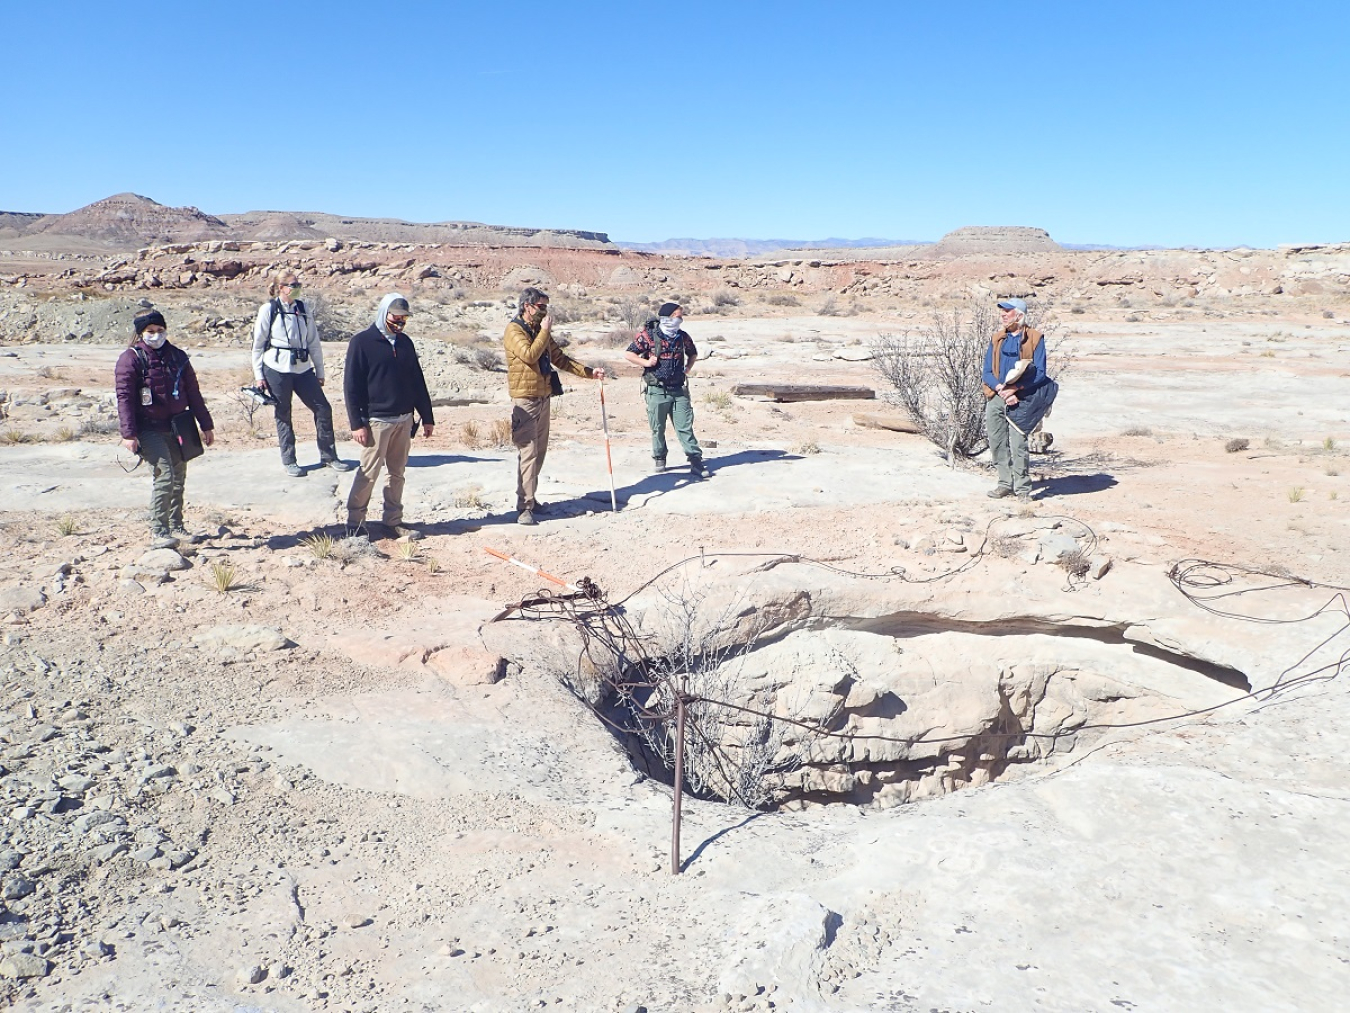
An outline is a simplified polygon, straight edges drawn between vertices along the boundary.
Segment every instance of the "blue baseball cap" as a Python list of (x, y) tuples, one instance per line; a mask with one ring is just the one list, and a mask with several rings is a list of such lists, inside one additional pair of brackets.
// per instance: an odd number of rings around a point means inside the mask
[(1008, 298), (997, 303), (997, 307), (1002, 310), (1015, 310), (1025, 314), (1027, 310), (1027, 305), (1025, 301), (1019, 298)]

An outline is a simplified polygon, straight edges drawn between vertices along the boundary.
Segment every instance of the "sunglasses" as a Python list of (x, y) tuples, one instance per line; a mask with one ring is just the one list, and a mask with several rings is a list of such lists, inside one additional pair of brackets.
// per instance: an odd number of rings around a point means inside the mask
[(293, 282), (283, 283), (281, 287), (293, 289), (298, 289), (302, 287), (301, 283), (297, 281)]
[(401, 325), (405, 325), (409, 318), (407, 316), (389, 315), (387, 318), (389, 322)]

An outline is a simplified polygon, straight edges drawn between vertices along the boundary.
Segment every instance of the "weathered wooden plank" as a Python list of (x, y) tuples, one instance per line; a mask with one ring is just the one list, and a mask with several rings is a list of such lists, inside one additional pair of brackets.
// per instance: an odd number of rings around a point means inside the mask
[(899, 432), (917, 434), (919, 430), (915, 423), (906, 416), (896, 415), (884, 415), (859, 413), (852, 416), (854, 424), (864, 428), (877, 429)]
[(876, 395), (874, 389), (863, 387), (818, 385), (782, 384), (738, 384), (732, 387), (732, 394), (739, 396), (763, 396), (779, 402), (844, 399), (875, 399)]

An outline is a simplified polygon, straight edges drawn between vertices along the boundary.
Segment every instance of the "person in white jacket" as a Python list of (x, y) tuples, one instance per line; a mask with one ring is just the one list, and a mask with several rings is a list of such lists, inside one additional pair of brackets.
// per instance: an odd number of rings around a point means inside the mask
[(252, 357), (253, 372), (258, 386), (270, 392), (276, 400), (275, 413), (280, 453), (284, 469), (291, 477), (301, 477), (306, 473), (297, 463), (295, 434), (292, 425), (291, 407), (293, 393), (313, 412), (321, 467), (348, 472), (353, 466), (337, 457), (332, 409), (323, 391), (324, 379), (323, 351), (313, 315), (298, 297), (301, 286), (295, 271), (281, 270), (269, 288), (271, 299), (260, 307), (255, 324)]

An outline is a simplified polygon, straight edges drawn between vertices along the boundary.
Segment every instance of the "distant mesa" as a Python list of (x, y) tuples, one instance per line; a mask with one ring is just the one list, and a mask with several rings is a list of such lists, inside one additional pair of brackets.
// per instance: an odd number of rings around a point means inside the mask
[(928, 257), (954, 257), (974, 255), (996, 255), (1051, 252), (1059, 252), (1064, 249), (1051, 238), (1046, 230), (1032, 227), (1012, 226), (970, 226), (959, 228), (946, 234), (925, 253)]
[(0, 247), (16, 250), (94, 253), (126, 251), (148, 246), (217, 240), (277, 242), (322, 240), (330, 237), (349, 242), (379, 242), (458, 245), (521, 246), (569, 249), (616, 249), (604, 232), (519, 228), (468, 222), (413, 223), (396, 219), (347, 217), (324, 213), (261, 211), (213, 216), (193, 207), (169, 207), (135, 193), (120, 193), (66, 214), (37, 214), (21, 212), (0, 212)]

